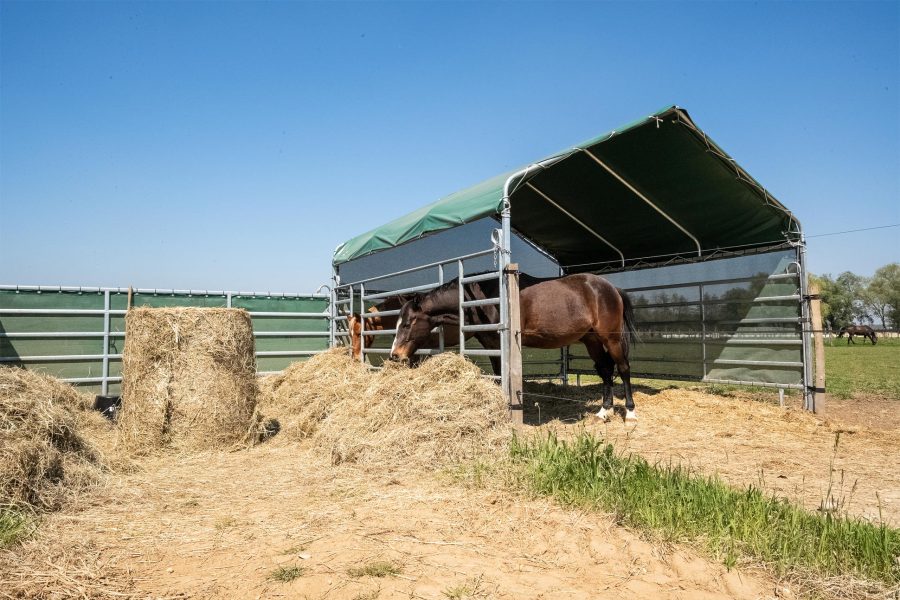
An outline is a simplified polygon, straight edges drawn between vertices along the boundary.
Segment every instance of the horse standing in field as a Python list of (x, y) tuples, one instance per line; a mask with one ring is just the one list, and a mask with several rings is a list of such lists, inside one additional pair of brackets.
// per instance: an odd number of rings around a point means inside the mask
[[(579, 341), (584, 344), (603, 383), (603, 405), (597, 416), (605, 421), (613, 415), (613, 378), (616, 368), (624, 384), (627, 420), (636, 419), (630, 376), (629, 351), (636, 338), (632, 305), (629, 296), (598, 275), (581, 274), (549, 279), (538, 279), (522, 274), (520, 280), (521, 341), (523, 346), (545, 349), (561, 348)], [(402, 305), (397, 331), (391, 350), (391, 358), (397, 360), (409, 359), (425, 344), (432, 329), (438, 326), (459, 326), (459, 280), (455, 279), (423, 295), (417, 295)], [(495, 324), (499, 322), (499, 306), (494, 304), (466, 308), (466, 325)], [(489, 280), (464, 285), (464, 297), (466, 301), (498, 297), (499, 280)], [(498, 332), (477, 332), (472, 334), (486, 349), (500, 349), (500, 340)], [(490, 357), (495, 374), (501, 370), (499, 357)]]
[(840, 329), (837, 337), (842, 338), (846, 333), (848, 336), (848, 344), (855, 343), (852, 338), (856, 335), (862, 336), (865, 339), (869, 339), (874, 346), (877, 342), (877, 337), (875, 332), (872, 327), (863, 325), (854, 325), (850, 326), (845, 326)]

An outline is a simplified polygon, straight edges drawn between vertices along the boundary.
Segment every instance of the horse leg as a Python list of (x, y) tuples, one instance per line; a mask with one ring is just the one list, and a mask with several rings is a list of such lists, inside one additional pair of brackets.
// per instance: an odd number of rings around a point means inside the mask
[(607, 339), (607, 349), (612, 361), (614, 361), (618, 369), (619, 375), (623, 382), (626, 402), (626, 420), (636, 420), (635, 407), (634, 403), (630, 378), (630, 366), (625, 349), (625, 346), (620, 339)]
[(584, 344), (588, 352), (594, 363), (595, 368), (599, 376), (603, 382), (603, 404), (601, 409), (595, 415), (606, 422), (613, 414), (613, 377), (615, 364), (604, 348), (602, 342), (597, 338), (595, 334), (590, 334), (581, 340)]

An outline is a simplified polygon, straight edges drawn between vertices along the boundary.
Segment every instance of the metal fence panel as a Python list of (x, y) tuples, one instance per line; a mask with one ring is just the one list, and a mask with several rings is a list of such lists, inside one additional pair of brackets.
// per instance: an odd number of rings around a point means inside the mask
[[(124, 349), (125, 329), (124, 314), (127, 307), (127, 288), (40, 288), (20, 286), (2, 286), (0, 290), (0, 364), (14, 365), (47, 373), (97, 392), (118, 393), (120, 388), (121, 356)], [(184, 290), (139, 290), (133, 293), (132, 305), (154, 307), (226, 307), (245, 308), (250, 312), (256, 345), (258, 372), (279, 372), (291, 363), (327, 349), (329, 342), (330, 297), (325, 295), (276, 294), (249, 292), (200, 292)]]

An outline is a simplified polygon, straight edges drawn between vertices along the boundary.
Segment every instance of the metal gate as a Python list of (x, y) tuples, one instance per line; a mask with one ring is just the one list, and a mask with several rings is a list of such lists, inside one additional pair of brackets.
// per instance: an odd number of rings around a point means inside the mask
[[(430, 291), (457, 277), (461, 283), (459, 290), (459, 343), (456, 351), (461, 355), (477, 360), (493, 357), (500, 358), (502, 367), (501, 375), (485, 375), (505, 382), (507, 375), (507, 363), (504, 359), (507, 341), (507, 329), (506, 290), (502, 276), (505, 263), (501, 246), (497, 243), (491, 248), (410, 268), (344, 283), (335, 271), (334, 300), (334, 337), (338, 340), (349, 340), (350, 334), (346, 327), (349, 314), (360, 315), (360, 337), (370, 340), (361, 346), (360, 361), (378, 369), (384, 358), (391, 350), (378, 340), (396, 336), (397, 327), (377, 330), (366, 325), (368, 321), (375, 318), (398, 317), (401, 310), (377, 310), (378, 305), (386, 299), (397, 296)], [(501, 320), (495, 324), (467, 324), (466, 314), (469, 308), (498, 304)], [(465, 284), (497, 279), (499, 292), (497, 297), (469, 300), (464, 297)], [(486, 331), (500, 332), (501, 349), (483, 349), (475, 342), (466, 340), (466, 335)], [(481, 257), (491, 257), (497, 268), (487, 272), (471, 273), (466, 264)], [(438, 348), (418, 349), (416, 355), (432, 355), (445, 351), (443, 329), (437, 328), (439, 343)], [(426, 279), (424, 283), (395, 287), (395, 283), (413, 275)]]

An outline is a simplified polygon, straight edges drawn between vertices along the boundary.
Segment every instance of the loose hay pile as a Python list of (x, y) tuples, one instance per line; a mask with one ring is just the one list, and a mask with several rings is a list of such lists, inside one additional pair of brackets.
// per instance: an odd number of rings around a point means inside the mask
[(99, 414), (89, 410), (91, 399), (55, 378), (18, 368), (0, 367), (0, 504), (26, 504), (41, 510), (58, 508), (70, 494), (97, 482), (102, 477), (103, 461), (99, 449), (86, 439), (85, 433), (97, 438), (110, 435), (109, 426)]
[(506, 402), (498, 386), (482, 377), (478, 367), (455, 354), (442, 354), (425, 361), (415, 369), (388, 363), (382, 371), (370, 371), (348, 355), (345, 349), (335, 349), (303, 362), (294, 363), (282, 373), (265, 378), (261, 385), (260, 403), (263, 409), (279, 417), (286, 437), (307, 437), (331, 456), (333, 464), (348, 462), (386, 466), (412, 465), (433, 466), (471, 458), (499, 449), (508, 439), (510, 430)]
[(255, 430), (257, 417), (255, 412), (257, 389), (253, 334), (250, 317), (246, 311), (238, 309), (198, 308), (134, 308), (126, 316), (126, 339), (123, 360), (123, 401), (119, 421), (122, 444), (131, 451), (144, 452), (154, 448), (202, 449), (227, 447), (248, 441), (251, 430)]

